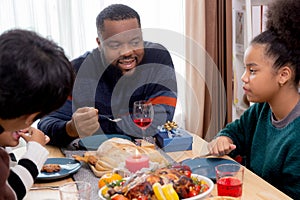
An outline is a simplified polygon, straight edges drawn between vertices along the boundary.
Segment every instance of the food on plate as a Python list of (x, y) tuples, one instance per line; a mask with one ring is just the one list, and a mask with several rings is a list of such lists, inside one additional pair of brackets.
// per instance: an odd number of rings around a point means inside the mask
[(165, 166), (169, 163), (166, 158), (160, 154), (160, 152), (150, 147), (137, 146), (132, 142), (126, 139), (120, 138), (111, 138), (102, 143), (96, 151), (87, 151), (83, 157), (74, 155), (73, 157), (77, 160), (87, 162), (96, 176), (99, 177), (107, 173), (111, 173), (114, 169), (119, 167), (120, 163), (125, 163), (126, 158), (130, 156), (135, 155), (137, 150), (139, 154), (146, 154), (151, 162), (157, 163), (161, 166)]
[(47, 164), (43, 165), (43, 166), (41, 170), (41, 172), (45, 172), (50, 173), (57, 172), (61, 170), (61, 168), (59, 164)]
[(177, 193), (174, 188), (172, 183), (169, 183), (162, 186), (162, 188), (163, 196), (164, 194), (165, 198), (166, 199), (179, 200), (179, 197)]
[(177, 165), (156, 169), (158, 170), (141, 173), (135, 173), (133, 176), (126, 180), (122, 179), (118, 181), (114, 181), (106, 185), (105, 191), (104, 193), (102, 189), (102, 196), (107, 199), (113, 199), (116, 195), (117, 198), (138, 199), (144, 199), (167, 200), (176, 200), (183, 199), (196, 196), (203, 193), (209, 189), (208, 183), (204, 180), (196, 178), (192, 176), (186, 176), (192, 173), (185, 173), (192, 170), (187, 166), (181, 166)]
[(94, 155), (89, 155), (85, 154), (84, 156), (74, 155), (72, 155), (73, 158), (78, 161), (82, 161), (88, 163), (92, 165), (96, 165), (96, 163), (98, 160), (98, 158)]
[(98, 187), (101, 188), (107, 184), (113, 182), (113, 181), (117, 181), (122, 180), (123, 177), (120, 175), (116, 173), (107, 173), (109, 174), (105, 174), (99, 179), (98, 183)]

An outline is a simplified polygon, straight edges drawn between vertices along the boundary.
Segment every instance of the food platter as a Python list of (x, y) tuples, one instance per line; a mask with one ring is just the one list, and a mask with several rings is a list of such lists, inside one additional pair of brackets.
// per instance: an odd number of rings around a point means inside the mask
[(63, 178), (68, 176), (76, 172), (80, 169), (81, 165), (81, 163), (80, 162), (70, 158), (48, 158), (45, 163), (46, 164), (59, 164), (61, 169), (57, 172), (48, 173), (46, 172), (40, 172), (38, 176), (37, 175), (37, 180), (41, 181), (48, 180), (54, 180)]
[[(214, 184), (211, 179), (208, 178), (204, 176), (196, 174), (192, 174), (191, 177), (196, 178), (200, 181), (201, 180), (203, 180), (207, 182), (209, 186), (209, 189), (206, 191), (196, 196), (188, 198), (182, 199), (183, 200), (199, 200), (204, 199), (209, 196), (212, 191), (214, 187)], [(98, 192), (98, 194), (100, 198), (100, 200), (107, 200), (102, 194), (102, 190), (106, 188), (104, 187), (102, 187)]]

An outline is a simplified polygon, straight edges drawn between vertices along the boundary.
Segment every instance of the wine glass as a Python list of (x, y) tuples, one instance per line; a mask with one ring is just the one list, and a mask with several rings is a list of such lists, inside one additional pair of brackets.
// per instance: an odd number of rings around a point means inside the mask
[(144, 100), (140, 100), (142, 101), (136, 101), (134, 102), (133, 111), (133, 120), (136, 125), (140, 128), (141, 128), (143, 136), (143, 140), (148, 141), (146, 142), (154, 143), (154, 142), (152, 137), (146, 137), (146, 135), (145, 131), (151, 124), (153, 120), (154, 112), (152, 103)]

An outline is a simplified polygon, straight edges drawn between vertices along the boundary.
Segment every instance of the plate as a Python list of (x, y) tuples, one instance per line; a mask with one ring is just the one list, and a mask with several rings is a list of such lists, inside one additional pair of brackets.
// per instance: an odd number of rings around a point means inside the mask
[(181, 162), (182, 164), (187, 165), (191, 168), (192, 172), (192, 173), (201, 175), (209, 178), (215, 182), (216, 181), (215, 166), (219, 165), (220, 164), (229, 164), (233, 163), (237, 164), (238, 163), (232, 160), (220, 158), (196, 158), (194, 159), (188, 159)]
[(76, 172), (80, 169), (81, 165), (82, 164), (78, 161), (74, 159), (68, 158), (48, 158), (45, 163), (46, 164), (59, 164), (61, 168), (60, 171), (51, 173), (44, 172), (40, 172), (38, 176), (37, 175), (37, 180), (53, 180), (58, 179), (69, 176), (70, 175)]
[(79, 140), (78, 144), (81, 149), (90, 150), (90, 151), (97, 150), (100, 145), (105, 141), (111, 138), (115, 138), (113, 137), (127, 139), (131, 141), (132, 141), (131, 137), (127, 136), (128, 135), (116, 134), (98, 134), (100, 135), (95, 135), (86, 137)]
[[(204, 176), (196, 174), (191, 174), (191, 177), (195, 177), (196, 178), (200, 181), (201, 180), (205, 180), (208, 185), (209, 185), (209, 189), (206, 191), (196, 196), (188, 198), (182, 199), (183, 200), (199, 200), (204, 199), (209, 196), (212, 191), (214, 188), (214, 184), (211, 179), (208, 178)], [(100, 198), (100, 200), (108, 200), (102, 196), (102, 190), (106, 187), (102, 187), (98, 192), (98, 194)]]

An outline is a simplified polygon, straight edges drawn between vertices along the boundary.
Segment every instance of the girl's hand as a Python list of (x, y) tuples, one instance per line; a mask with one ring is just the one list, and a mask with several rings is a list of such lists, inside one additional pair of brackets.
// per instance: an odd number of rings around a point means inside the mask
[(234, 145), (232, 140), (228, 137), (224, 136), (220, 136), (210, 142), (208, 145), (208, 148), (211, 155), (222, 156), (228, 154), (237, 147)]
[(50, 140), (50, 138), (41, 131), (35, 128), (31, 127), (30, 128), (24, 129), (20, 131), (19, 132), (20, 135), (26, 142), (33, 141), (37, 142), (43, 146), (45, 146)]

